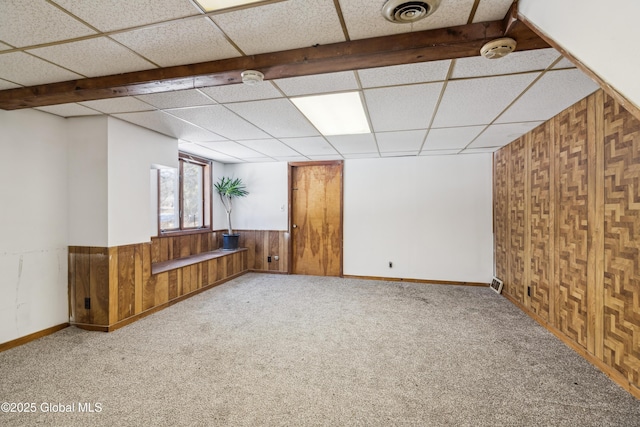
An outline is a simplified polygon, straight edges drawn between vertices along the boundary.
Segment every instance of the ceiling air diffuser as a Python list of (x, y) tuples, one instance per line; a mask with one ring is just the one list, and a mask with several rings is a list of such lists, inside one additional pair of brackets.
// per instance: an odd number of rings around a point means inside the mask
[(383, 6), (382, 11), (382, 15), (389, 21), (395, 23), (412, 23), (425, 18), (435, 12), (439, 5), (441, 0), (422, 0), (418, 1), (396, 0), (387, 0)]

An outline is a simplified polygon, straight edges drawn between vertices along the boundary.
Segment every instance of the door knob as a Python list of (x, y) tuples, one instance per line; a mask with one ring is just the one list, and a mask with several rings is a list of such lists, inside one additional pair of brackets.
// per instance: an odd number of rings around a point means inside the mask
[(297, 225), (295, 224), (292, 225), (293, 228), (297, 228)]

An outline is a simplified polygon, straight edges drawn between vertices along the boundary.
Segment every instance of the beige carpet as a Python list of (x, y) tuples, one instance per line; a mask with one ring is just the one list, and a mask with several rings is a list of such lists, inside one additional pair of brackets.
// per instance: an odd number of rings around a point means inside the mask
[[(111, 334), (69, 328), (29, 344), (0, 353), (0, 402), (35, 403), (37, 413), (0, 413), (0, 425), (103, 426), (202, 425), (381, 426), (640, 426), (640, 403), (502, 297), (485, 288), (278, 275), (248, 274), (155, 314)], [(72, 413), (43, 413), (58, 404), (70, 406)]]

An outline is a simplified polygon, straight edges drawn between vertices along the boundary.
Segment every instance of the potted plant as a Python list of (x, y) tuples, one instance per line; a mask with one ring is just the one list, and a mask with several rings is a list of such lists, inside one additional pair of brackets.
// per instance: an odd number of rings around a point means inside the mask
[(239, 234), (233, 232), (231, 220), (232, 204), (233, 197), (243, 197), (249, 194), (245, 186), (240, 178), (221, 177), (214, 186), (219, 195), (227, 214), (228, 224), (228, 233), (223, 235), (223, 250), (233, 250), (238, 248)]

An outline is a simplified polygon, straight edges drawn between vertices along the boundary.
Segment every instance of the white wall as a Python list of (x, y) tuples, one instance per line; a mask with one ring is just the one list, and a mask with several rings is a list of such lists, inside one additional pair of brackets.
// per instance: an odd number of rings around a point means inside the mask
[(149, 170), (153, 167), (178, 167), (178, 141), (174, 139), (111, 117), (108, 120), (108, 246), (117, 246), (150, 241), (151, 219), (150, 193), (151, 187)]
[[(490, 154), (473, 155), (346, 160), (344, 171), (344, 274), (352, 275), (458, 281), (489, 282), (493, 269), (492, 204), (492, 158)], [(393, 268), (388, 267), (389, 262), (393, 262)]]
[(89, 246), (104, 247), (108, 246), (108, 172), (107, 168), (108, 158), (107, 116), (101, 116), (88, 117), (67, 119), (68, 159), (69, 219), (69, 246)]
[(226, 164), (216, 162), (212, 162), (212, 207), (213, 211), (212, 220), (212, 230), (227, 230), (227, 219), (225, 211), (221, 201), (213, 186), (221, 177), (226, 176)]
[[(243, 230), (287, 230), (288, 226), (288, 166), (286, 162), (272, 163), (234, 164), (225, 164), (224, 175), (232, 177), (241, 178), (246, 185), (249, 195), (243, 198), (233, 199), (232, 224), (234, 229)], [(224, 210), (221, 205), (213, 205), (216, 211)], [(220, 228), (226, 229), (226, 216)], [(217, 175), (216, 168), (214, 164), (214, 175)]]
[(519, 0), (519, 12), (584, 64), (636, 105), (640, 107), (640, 81), (637, 77), (640, 72), (640, 58), (634, 43), (640, 39), (640, 27), (637, 20), (640, 15), (640, 2), (635, 0), (600, 1), (591, 0)]
[(68, 321), (67, 266), (68, 199), (67, 180), (67, 137), (65, 120), (48, 114), (30, 110), (12, 111), (0, 111), (0, 198), (2, 204), (0, 218), (0, 344)]

